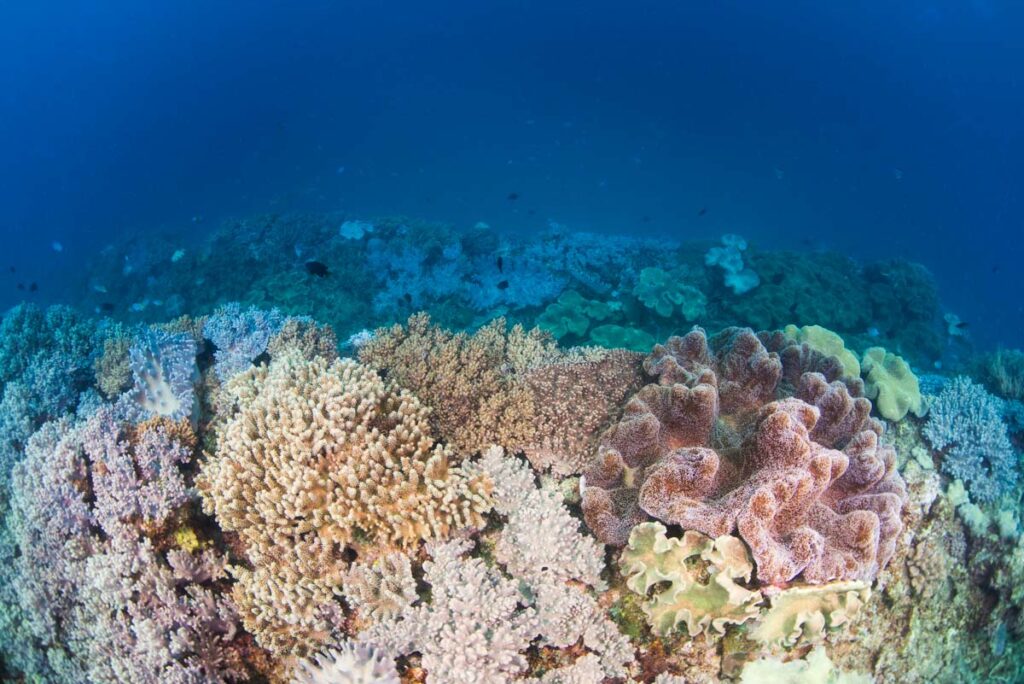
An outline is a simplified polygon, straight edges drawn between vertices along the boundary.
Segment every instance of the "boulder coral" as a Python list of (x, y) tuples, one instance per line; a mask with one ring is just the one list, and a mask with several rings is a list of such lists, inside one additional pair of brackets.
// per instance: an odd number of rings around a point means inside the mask
[(791, 396), (782, 378), (787, 374), (779, 354), (768, 351), (751, 329), (729, 328), (710, 338), (698, 327), (683, 337), (671, 337), (665, 346), (657, 345), (645, 362), (645, 369), (659, 381), (644, 387), (628, 402), (622, 419), (602, 436), (596, 457), (585, 473), (582, 485), (585, 520), (598, 537), (607, 544), (625, 545), (632, 527), (651, 518), (716, 538), (737, 531), (753, 553), (758, 583), (780, 585), (800, 577), (807, 583), (821, 583), (837, 580), (872, 580), (894, 553), (906, 491), (897, 470), (894, 450), (882, 443), (883, 425), (869, 417), (870, 401), (852, 396), (846, 385), (814, 372), (803, 372)]

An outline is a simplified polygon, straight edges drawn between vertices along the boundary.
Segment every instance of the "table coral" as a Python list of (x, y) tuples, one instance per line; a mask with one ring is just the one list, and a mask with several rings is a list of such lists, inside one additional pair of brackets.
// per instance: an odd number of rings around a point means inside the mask
[[(223, 426), (216, 455), (204, 463), (197, 482), (206, 511), (214, 515), (223, 529), (240, 534), (255, 570), (240, 570), (236, 592), (247, 625), (264, 643), (279, 651), (303, 651), (324, 642), (317, 618), (301, 629), (286, 630), (287, 621), (319, 610), (317, 604), (330, 606), (330, 594), (339, 587), (347, 563), (340, 554), (348, 544), (363, 547), (414, 544), (422, 539), (444, 537), (459, 528), (481, 525), (490, 483), (484, 478), (463, 473), (452, 451), (434, 442), (427, 420), (428, 410), (413, 396), (384, 382), (374, 370), (350, 360), (305, 359), (293, 350), (265, 365), (235, 377), (226, 388), (235, 397), (236, 409)], [(273, 576), (278, 591), (263, 590)]]
[(736, 531), (751, 548), (761, 584), (783, 584), (799, 576), (812, 584), (841, 579), (872, 579), (891, 557), (901, 527), (900, 514), (906, 495), (891, 448), (881, 444), (882, 425), (868, 417), (869, 401), (851, 397), (845, 385), (814, 373), (804, 373), (793, 397), (776, 396), (784, 370), (779, 355), (768, 351), (750, 329), (729, 329), (709, 339), (700, 328), (682, 338), (671, 338), (666, 346), (657, 346), (644, 364), (660, 383), (646, 386), (628, 403), (622, 420), (603, 435), (596, 458), (584, 475), (583, 505), (586, 521), (602, 541), (622, 546), (633, 526), (652, 517), (715, 537)]

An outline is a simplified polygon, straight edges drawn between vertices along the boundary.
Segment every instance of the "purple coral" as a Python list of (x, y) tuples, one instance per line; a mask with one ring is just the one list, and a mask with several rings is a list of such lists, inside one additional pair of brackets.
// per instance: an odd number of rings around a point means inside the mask
[(883, 426), (869, 417), (870, 402), (850, 396), (847, 386), (816, 373), (803, 373), (795, 396), (785, 397), (781, 381), (786, 374), (781, 357), (767, 350), (750, 329), (729, 329), (709, 339), (701, 329), (656, 348), (644, 365), (660, 382), (644, 387), (627, 406), (622, 420), (603, 435), (596, 460), (585, 474), (583, 500), (585, 518), (602, 542), (623, 545), (632, 526), (651, 517), (714, 537), (737, 531), (752, 550), (760, 583), (781, 584), (800, 576), (815, 584), (840, 579), (872, 579), (892, 555), (901, 526), (900, 513), (907, 494), (895, 467), (895, 452), (880, 441)]
[(930, 406), (928, 420), (923, 429), (923, 434), (933, 448), (942, 452), (941, 468), (945, 473), (964, 482), (975, 502), (990, 502), (1014, 488), (1017, 480), (1016, 458), (1002, 416), (1002, 403), (968, 378), (962, 375), (947, 383)]
[(266, 351), (271, 338), (278, 334), (287, 320), (276, 308), (266, 312), (253, 306), (243, 312), (239, 303), (230, 303), (220, 307), (209, 317), (204, 325), (203, 334), (216, 346), (214, 369), (218, 377), (222, 382), (252, 366), (253, 361)]

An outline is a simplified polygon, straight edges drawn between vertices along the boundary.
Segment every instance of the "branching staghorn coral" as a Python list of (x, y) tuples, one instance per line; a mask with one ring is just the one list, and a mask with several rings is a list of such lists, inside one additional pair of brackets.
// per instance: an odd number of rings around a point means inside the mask
[[(157, 551), (146, 529), (163, 527), (181, 499), (181, 449), (161, 426), (122, 427), (108, 406), (78, 425), (63, 421), (45, 424), (29, 441), (25, 461), (16, 468), (10, 527), (20, 551), (12, 584), (30, 627), (19, 646), (23, 651), (45, 651), (45, 670), (38, 659), (34, 675), (43, 681), (164, 682), (178, 683), (239, 681), (247, 677), (242, 650), (236, 638), (237, 617), (221, 586), (225, 562), (212, 552)], [(136, 470), (129, 478), (120, 463), (130, 461)]]
[(492, 443), (509, 446), (525, 443), (533, 434), (532, 418), (535, 412), (533, 399), (518, 375), (541, 360), (556, 355), (554, 343), (538, 330), (526, 331), (520, 325), (507, 330), (504, 319), (497, 319), (472, 334), (450, 332), (432, 324), (426, 313), (411, 316), (406, 325), (379, 330), (373, 339), (359, 349), (360, 359), (378, 369), (397, 384), (413, 392), (433, 410), (429, 419), (439, 435), (459, 451), (473, 453)]
[[(602, 589), (603, 549), (578, 531), (578, 524), (560, 502), (553, 488), (537, 488), (527, 463), (504, 455), (500, 448), (492, 446), (472, 468), (481, 470), (493, 478), (495, 510), (509, 520), (500, 533), (494, 550), (499, 566), (489, 567), (480, 559), (465, 557), (473, 543), (466, 541), (430, 545), (431, 560), (425, 564), (425, 580), (430, 586), (430, 601), (424, 599), (406, 607), (395, 617), (375, 621), (359, 637), (360, 641), (381, 646), (395, 655), (420, 651), (428, 682), (517, 682), (528, 664), (523, 653), (533, 641), (561, 649), (582, 641), (583, 647), (597, 655), (594, 659), (603, 676), (622, 677), (633, 658), (633, 647), (606, 616), (596, 600), (582, 585)], [(591, 671), (595, 662), (588, 661), (564, 672), (565, 678)], [(553, 676), (542, 681), (564, 681)]]
[(368, 367), (349, 360), (306, 359), (293, 349), (270, 363), (235, 377), (226, 387), (236, 401), (236, 410), (223, 426), (216, 455), (204, 463), (197, 481), (205, 510), (215, 516), (223, 529), (240, 534), (253, 569), (237, 569), (236, 597), (247, 627), (263, 645), (274, 651), (304, 653), (331, 642), (330, 621), (334, 614), (330, 597), (338, 592), (347, 563), (341, 555), (348, 544), (364, 549), (413, 545), (423, 539), (444, 538), (459, 528), (479, 526), (488, 507), (489, 479), (464, 472), (450, 450), (434, 443), (427, 421), (428, 411), (408, 392), (395, 390)]
[(768, 351), (750, 329), (729, 329), (710, 339), (697, 328), (683, 338), (671, 338), (666, 347), (657, 346), (644, 365), (660, 382), (644, 387), (627, 405), (623, 419), (603, 435), (596, 460), (584, 475), (583, 506), (587, 522), (603, 542), (624, 545), (633, 526), (652, 517), (715, 537), (735, 532), (750, 546), (761, 584), (781, 584), (801, 575), (806, 582), (820, 583), (838, 579), (873, 579), (892, 555), (901, 525), (900, 513), (907, 494), (895, 467), (895, 452), (880, 442), (882, 426), (868, 417), (870, 402), (852, 397), (842, 382), (828, 383), (820, 373), (803, 373), (795, 396), (778, 399), (784, 367), (778, 355)]
[(959, 376), (947, 384), (931, 404), (927, 421), (922, 432), (932, 447), (942, 452), (940, 467), (947, 474), (964, 482), (975, 502), (990, 502), (1014, 487), (1018, 477), (1016, 458), (1002, 415), (1000, 401), (965, 376)]

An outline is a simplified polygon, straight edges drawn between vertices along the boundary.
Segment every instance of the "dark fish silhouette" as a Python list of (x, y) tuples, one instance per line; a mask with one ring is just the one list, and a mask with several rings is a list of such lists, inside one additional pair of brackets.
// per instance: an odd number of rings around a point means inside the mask
[(405, 293), (403, 298), (406, 303), (406, 304), (411, 305), (412, 303), (412, 297), (410, 293)]
[(108, 302), (101, 302), (98, 308), (101, 312), (105, 313), (109, 313), (113, 312), (115, 307), (112, 303)]
[(501, 256), (497, 256), (497, 267), (499, 271), (499, 272), (503, 272), (503, 259)]
[(968, 323), (963, 321), (958, 321), (953, 324), (953, 326), (959, 329), (967, 329), (968, 327)]
[(16, 271), (15, 266), (11, 265), (9, 268), (9, 272), (11, 273), (15, 273)]
[(509, 283), (507, 280), (503, 280), (498, 283), (496, 287), (500, 290), (505, 290), (509, 287)]
[(26, 289), (24, 283), (18, 283), (17, 286), (18, 290), (24, 291)]
[(707, 212), (707, 207), (703, 207), (697, 212), (697, 216), (700, 217), (704, 216)]
[(307, 261), (305, 265), (306, 272), (317, 277), (326, 277), (329, 273), (328, 267), (320, 261)]
[(518, 192), (512, 192), (508, 194), (507, 199), (511, 201), (513, 201), (518, 200), (520, 196)]
[(32, 282), (29, 287), (30, 292), (36, 292), (38, 289), (38, 285), (36, 282)]

